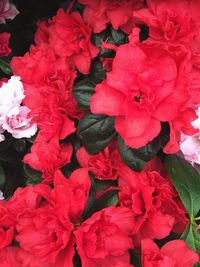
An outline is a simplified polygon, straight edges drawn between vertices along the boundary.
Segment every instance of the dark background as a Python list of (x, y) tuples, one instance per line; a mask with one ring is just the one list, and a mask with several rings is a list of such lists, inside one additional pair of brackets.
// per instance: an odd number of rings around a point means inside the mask
[(0, 33), (5, 31), (11, 33), (10, 46), (13, 55), (23, 55), (29, 49), (30, 45), (34, 43), (34, 35), (37, 25), (38, 20), (48, 19), (55, 15), (59, 7), (64, 7), (65, 9), (70, 1), (56, 0), (13, 0), (12, 2), (16, 6), (20, 13), (16, 16), (14, 20), (7, 20), (7, 23), (5, 25), (3, 24), (0, 25)]

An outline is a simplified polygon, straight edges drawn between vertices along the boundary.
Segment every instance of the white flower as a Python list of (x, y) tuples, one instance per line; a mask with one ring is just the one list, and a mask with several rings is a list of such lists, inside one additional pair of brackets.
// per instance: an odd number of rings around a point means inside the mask
[(3, 83), (3, 84), (0, 89), (0, 117), (2, 116), (6, 116), (11, 117), (14, 115), (18, 115), (19, 113), (19, 107), (21, 103), (25, 96), (24, 94), (24, 90), (22, 82), (20, 81), (20, 77), (14, 76), (12, 76), (8, 81), (7, 83)]
[(198, 116), (198, 118), (194, 121), (190, 124), (192, 124), (194, 128), (198, 129), (199, 131), (198, 133), (192, 136), (189, 136), (182, 134), (181, 137), (180, 149), (184, 155), (185, 159), (192, 163), (194, 166), (194, 163), (200, 164), (200, 108), (199, 106), (196, 112), (196, 113)]
[(4, 200), (3, 192), (0, 190), (0, 200)]
[(11, 117), (4, 116), (2, 121), (0, 120), (2, 124), (2, 128), (8, 132), (11, 133), (14, 138), (29, 138), (35, 134), (37, 130), (37, 128), (36, 124), (31, 122), (31, 118), (28, 117), (29, 112), (30, 114), (30, 110), (28, 107), (24, 106), (20, 106), (19, 109), (19, 114), (15, 115), (14, 115)]

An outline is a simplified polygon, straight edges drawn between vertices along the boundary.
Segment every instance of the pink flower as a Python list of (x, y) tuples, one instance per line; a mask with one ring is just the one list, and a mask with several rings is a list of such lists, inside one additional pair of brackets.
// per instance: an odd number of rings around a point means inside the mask
[(200, 164), (200, 107), (199, 107), (196, 112), (198, 117), (196, 120), (191, 123), (199, 132), (196, 134), (192, 136), (190, 136), (182, 134), (181, 136), (180, 149), (184, 155), (185, 159), (187, 160), (193, 164), (195, 163)]
[(19, 113), (19, 107), (21, 103), (25, 96), (24, 94), (24, 90), (23, 85), (20, 79), (20, 77), (14, 76), (13, 76), (7, 81), (9, 82), (5, 83), (3, 81), (3, 84), (0, 89), (0, 119), (2, 115), (10, 117), (14, 115), (18, 115)]
[(1, 133), (4, 133), (4, 129), (0, 126), (0, 142), (4, 141), (5, 140), (5, 136)]
[(20, 106), (19, 109), (19, 114), (15, 115), (12, 115), (12, 117), (4, 116), (2, 116), (1, 120), (0, 120), (2, 124), (2, 128), (8, 132), (11, 133), (14, 138), (29, 138), (35, 134), (37, 130), (37, 125), (34, 123), (32, 123), (31, 119), (28, 115), (30, 111), (30, 110), (28, 107), (24, 106)]
[(1, 0), (0, 3), (0, 24), (2, 23), (6, 23), (5, 20), (8, 19), (14, 19), (19, 12), (15, 6), (14, 4), (9, 3), (9, 0)]
[(158, 247), (153, 241), (149, 239), (146, 239), (142, 241), (142, 266), (145, 267), (165, 267), (163, 266), (170, 267), (191, 267), (200, 260), (198, 254), (191, 249), (186, 245), (185, 241), (181, 240), (176, 240), (170, 241), (167, 243), (160, 249)]

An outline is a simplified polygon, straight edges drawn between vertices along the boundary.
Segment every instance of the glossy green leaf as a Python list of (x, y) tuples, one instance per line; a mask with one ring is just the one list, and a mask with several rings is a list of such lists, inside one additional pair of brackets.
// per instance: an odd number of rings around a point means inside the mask
[(23, 167), (24, 175), (26, 178), (27, 179), (26, 182), (27, 185), (31, 185), (38, 184), (42, 182), (41, 174), (42, 173), (38, 171), (34, 169), (33, 169), (26, 164), (23, 164)]
[(114, 206), (117, 205), (118, 201), (118, 190), (116, 189), (112, 190), (110, 190), (105, 193), (90, 205), (90, 208), (85, 212), (84, 213), (83, 220), (87, 219), (87, 218), (91, 217), (92, 214), (98, 211), (110, 206)]
[(8, 59), (5, 58), (1, 58), (0, 61), (0, 69), (4, 74), (8, 75), (12, 75), (12, 71), (10, 67), (10, 63)]
[(165, 165), (172, 181), (182, 201), (190, 216), (191, 220), (196, 216), (200, 208), (200, 174), (185, 160), (175, 155), (170, 155), (166, 157), (165, 161)]
[(151, 142), (146, 145), (145, 147), (141, 147), (140, 149), (134, 149), (125, 145), (124, 140), (119, 136), (118, 135), (118, 139), (119, 151), (121, 156), (124, 162), (132, 169), (136, 171), (141, 171), (144, 167), (147, 161), (151, 160), (158, 152), (160, 149), (162, 144), (161, 139), (160, 137), (156, 138)]
[(114, 206), (118, 204), (118, 190), (116, 189), (112, 190), (110, 190), (105, 193), (99, 198), (97, 200), (95, 204), (95, 211), (97, 211), (110, 206)]
[(140, 158), (137, 154), (137, 150), (131, 148), (125, 145), (124, 141), (119, 135), (118, 138), (118, 145), (120, 154), (124, 162), (132, 169), (136, 171), (141, 171), (144, 167), (146, 163), (146, 161)]
[(90, 113), (87, 113), (79, 122), (77, 129), (77, 135), (78, 135), (87, 151), (91, 154), (97, 154), (107, 146), (115, 135), (116, 134), (114, 128), (114, 118), (103, 115), (98, 115)]
[(73, 89), (73, 95), (74, 97), (78, 103), (79, 108), (88, 109), (90, 108), (90, 99), (93, 93), (94, 93), (94, 89), (97, 83), (98, 82), (94, 80), (96, 79), (89, 79), (88, 77), (75, 84), (75, 85)]
[[(196, 227), (194, 225), (190, 224), (182, 235), (181, 238), (181, 239), (185, 240), (188, 246), (199, 254), (200, 254), (200, 235), (198, 232), (197, 234)], [(200, 267), (200, 263), (198, 263), (194, 266), (196, 267)]]

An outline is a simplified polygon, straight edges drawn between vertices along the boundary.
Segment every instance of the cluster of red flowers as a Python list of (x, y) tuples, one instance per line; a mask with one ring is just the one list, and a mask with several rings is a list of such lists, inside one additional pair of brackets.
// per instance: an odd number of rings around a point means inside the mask
[[(136, 173), (124, 165), (118, 170), (119, 182), (119, 202), (117, 207), (111, 206), (96, 212), (90, 217), (83, 221), (83, 213), (86, 207), (91, 186), (90, 178), (88, 174), (88, 168), (81, 168), (74, 171), (67, 180), (60, 170), (55, 171), (53, 189), (49, 185), (41, 184), (18, 189), (8, 202), (4, 201), (0, 203), (1, 248), (0, 257), (2, 266), (27, 266), (68, 267), (73, 266), (74, 246), (75, 244), (83, 266), (87, 267), (116, 266), (121, 267), (130, 266), (130, 260), (129, 249), (142, 250), (142, 256), (143, 266), (156, 266), (152, 264), (171, 266), (190, 266), (198, 261), (198, 255), (186, 246), (185, 242), (180, 240), (171, 241), (164, 245), (160, 251), (151, 239), (162, 239), (169, 235), (171, 231), (178, 233), (182, 233), (187, 223), (186, 213), (173, 186), (163, 170), (153, 170), (159, 164), (154, 161), (149, 163), (141, 173)], [(10, 246), (15, 239), (19, 243), (19, 248)], [(179, 258), (182, 253), (187, 256)]]
[[(119, 46), (116, 50), (116, 55), (112, 64), (112, 70), (107, 73), (106, 80), (96, 87), (96, 92), (91, 100), (91, 111), (94, 113), (102, 113), (111, 116), (115, 116), (115, 129), (124, 139), (126, 144), (133, 148), (138, 148), (145, 145), (159, 134), (161, 127), (161, 122), (168, 122), (170, 126), (170, 140), (164, 149), (165, 153), (176, 153), (179, 149), (180, 132), (184, 133), (188, 135), (193, 135), (196, 131), (190, 124), (196, 117), (194, 105), (200, 103), (200, 74), (199, 70), (200, 42), (200, 23), (198, 13), (200, 9), (200, 1), (195, 1), (182, 0), (174, 1), (148, 0), (147, 6), (133, 12), (133, 17), (137, 24), (146, 24), (149, 28), (149, 38), (140, 44), (139, 39), (139, 29), (135, 27), (129, 37), (129, 43)], [(119, 1), (123, 7), (135, 1)], [(84, 12), (92, 12), (89, 4)], [(114, 27), (118, 28), (124, 24), (116, 25), (111, 21)], [(107, 14), (107, 9), (105, 8), (103, 15)], [(91, 20), (92, 26), (97, 25)]]
[[(113, 58), (104, 58), (102, 64), (109, 63), (109, 69), (104, 80), (96, 86), (90, 102), (90, 109), (93, 114), (103, 114), (114, 117), (114, 128), (130, 148), (138, 149), (146, 145), (161, 133), (161, 123), (168, 123), (170, 127), (170, 139), (164, 149), (164, 153), (176, 153), (179, 149), (180, 133), (191, 135), (197, 132), (190, 123), (196, 118), (195, 105), (200, 103), (200, 0), (149, 0), (145, 1), (141, 0), (78, 0), (84, 7), (82, 15), (71, 6), (67, 11), (59, 9), (56, 15), (48, 21), (39, 22), (35, 38), (35, 43), (23, 57), (13, 57), (11, 65), (14, 75), (20, 76), (25, 88), (24, 104), (31, 109), (30, 115), (33, 122), (37, 123), (39, 131), (29, 153), (23, 158), (26, 164), (42, 173), (43, 183), (18, 189), (9, 200), (0, 202), (0, 261), (2, 267), (72, 267), (75, 250), (78, 254), (83, 267), (130, 267), (135, 265), (130, 262), (130, 250), (141, 255), (142, 267), (192, 267), (200, 257), (181, 240), (168, 241), (161, 249), (152, 241), (167, 238), (171, 232), (182, 235), (188, 223), (187, 213), (173, 185), (160, 160), (156, 158), (148, 163), (141, 172), (136, 172), (129, 168), (121, 159), (115, 137), (102, 151), (94, 155), (90, 155), (83, 145), (78, 147), (66, 140), (70, 135), (75, 134), (78, 122), (85, 115), (86, 110), (80, 109), (73, 95), (73, 87), (76, 80), (90, 75), (92, 62), (106, 48), (114, 50), (115, 54)], [(110, 181), (112, 185), (96, 192), (94, 197), (97, 201), (104, 193), (113, 189), (118, 191), (116, 205), (95, 210), (91, 216), (85, 216), (85, 212), (90, 201), (92, 186), (90, 175), (97, 181)], [(127, 43), (116, 46), (103, 40), (101, 49), (92, 43), (92, 34), (97, 34), (105, 30), (110, 23), (115, 31), (120, 30), (129, 37)], [(66, 179), (62, 168), (71, 163), (75, 157), (76, 167)], [(149, 29), (149, 37), (141, 43), (140, 38), (140, 25), (147, 25)]]

